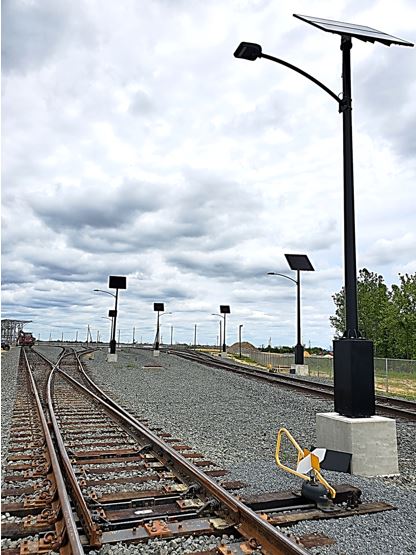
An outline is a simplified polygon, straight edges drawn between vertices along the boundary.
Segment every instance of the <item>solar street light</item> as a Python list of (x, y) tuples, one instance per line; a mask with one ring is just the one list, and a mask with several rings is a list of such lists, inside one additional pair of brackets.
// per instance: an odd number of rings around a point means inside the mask
[(154, 303), (154, 309), (157, 313), (157, 322), (156, 333), (154, 351), (158, 352), (159, 351), (159, 347), (160, 327), (160, 312), (164, 312), (164, 303)]
[(110, 342), (110, 354), (115, 355), (116, 353), (116, 345), (117, 345), (115, 337), (116, 331), (116, 325), (118, 305), (118, 295), (119, 289), (125, 289), (127, 288), (125, 276), (109, 276), (109, 288), (117, 289), (115, 295), (111, 293), (115, 298), (115, 306), (113, 314), (113, 318), (112, 335)]
[(277, 275), (288, 279), (295, 283), (297, 287), (297, 342), (295, 348), (295, 364), (304, 365), (304, 348), (301, 339), (301, 311), (300, 307), (301, 303), (300, 280), (300, 271), (315, 271), (307, 255), (299, 254), (285, 254), (285, 256), (291, 269), (297, 271), (297, 280), (283, 274), (272, 272), (268, 272), (268, 275)]
[(224, 322), (223, 331), (223, 345), (222, 350), (224, 354), (226, 351), (226, 315), (231, 313), (230, 312), (230, 306), (228, 305), (220, 305), (220, 311), (221, 315), (223, 315)]
[(261, 46), (255, 43), (242, 42), (234, 52), (235, 57), (252, 61), (258, 58), (265, 58), (290, 68), (313, 82), (330, 95), (337, 102), (339, 111), (343, 117), (343, 163), (344, 185), (344, 284), (346, 320), (343, 338), (334, 342), (334, 399), (335, 409), (339, 414), (349, 417), (368, 417), (375, 414), (373, 342), (363, 340), (358, 327), (355, 226), (354, 196), (353, 175), (351, 72), (350, 52), (353, 38), (366, 42), (379, 42), (385, 45), (415, 46), (412, 43), (366, 26), (295, 14), (296, 18), (324, 31), (340, 35), (341, 39), (343, 92), (341, 98), (314, 77), (294, 65), (275, 57), (263, 53)]

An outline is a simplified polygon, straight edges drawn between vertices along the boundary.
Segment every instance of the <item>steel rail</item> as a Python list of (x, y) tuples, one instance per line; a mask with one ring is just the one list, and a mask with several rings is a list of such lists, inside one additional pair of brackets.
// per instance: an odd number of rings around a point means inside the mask
[[(307, 555), (307, 551), (302, 547), (283, 534), (273, 526), (261, 518), (251, 509), (228, 492), (195, 466), (187, 459), (151, 431), (145, 427), (131, 415), (102, 392), (105, 399), (101, 398), (59, 368), (59, 372), (71, 383), (90, 396), (112, 414), (144, 437), (156, 447), (156, 452), (166, 460), (180, 468), (184, 474), (203, 485), (206, 491), (225, 508), (231, 519), (237, 525), (237, 529), (248, 538), (255, 537), (268, 555)], [(93, 381), (88, 377), (89, 382)]]
[(78, 532), (77, 527), (73, 513), (70, 500), (57, 456), (44, 412), (31, 367), (28, 360), (25, 350), (23, 350), (26, 366), (30, 380), (31, 389), (35, 399), (37, 409), (42, 426), (53, 470), (63, 518), (65, 523), (65, 530), (71, 550), (72, 555), (84, 555), (84, 550)]
[(59, 363), (64, 355), (64, 352), (59, 358), (57, 363), (53, 365), (52, 371), (49, 375), (47, 386), (47, 401), (52, 425), (61, 459), (61, 463), (65, 470), (65, 474), (71, 488), (73, 500), (77, 509), (79, 518), (90, 543), (91, 547), (101, 547), (101, 531), (93, 520), (81, 490), (67, 453), (54, 411), (52, 396), (52, 380), (54, 376), (54, 371), (59, 369)]

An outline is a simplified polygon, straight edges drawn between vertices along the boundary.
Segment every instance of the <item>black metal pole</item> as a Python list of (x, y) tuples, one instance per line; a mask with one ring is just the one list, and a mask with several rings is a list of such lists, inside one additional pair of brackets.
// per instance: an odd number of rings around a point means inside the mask
[(301, 306), (300, 283), (300, 272), (301, 271), (297, 270), (297, 278), (296, 282), (297, 290), (297, 343), (295, 349), (295, 364), (304, 365), (304, 349), (301, 340)]
[(157, 324), (156, 337), (155, 346), (155, 350), (159, 350), (159, 311), (157, 311)]
[(352, 46), (351, 38), (342, 37), (341, 41), (342, 59), (343, 105), (342, 109), (343, 121), (343, 162), (344, 184), (344, 222), (345, 298), (346, 328), (344, 338), (359, 338), (360, 334), (358, 329), (356, 269), (355, 211), (354, 206), (353, 154), (352, 139), (352, 104), (351, 81), (351, 68), (350, 53)]
[(219, 351), (221, 352), (222, 335), (222, 320), (220, 320), (219, 325)]
[[(110, 335), (110, 350), (111, 348), (111, 341), (113, 338), (114, 319), (114, 317), (111, 317)], [(110, 351), (111, 353), (111, 350)]]
[(242, 356), (241, 335), (242, 325), (239, 325), (239, 356), (240, 360)]
[(225, 312), (223, 316), (224, 320), (223, 338), (223, 346), (222, 350), (225, 354), (226, 350), (226, 315)]
[(345, 283), (344, 287), (345, 303), (345, 331), (342, 339), (334, 341), (334, 405), (335, 411), (344, 416), (355, 418), (360, 417), (369, 417), (375, 414), (374, 365), (374, 347), (372, 341), (362, 339), (358, 327), (357, 286), (354, 198), (352, 134), (352, 105), (351, 82), (351, 66), (350, 53), (352, 46), (351, 37), (341, 36), (343, 97), (340, 107), (343, 117), (343, 158), (344, 192), (344, 263)]
[(113, 318), (112, 333), (112, 335), (110, 343), (110, 354), (115, 354), (116, 352), (116, 338), (115, 340), (116, 330), (117, 311), (118, 305), (118, 288), (116, 289), (115, 300), (115, 314)]

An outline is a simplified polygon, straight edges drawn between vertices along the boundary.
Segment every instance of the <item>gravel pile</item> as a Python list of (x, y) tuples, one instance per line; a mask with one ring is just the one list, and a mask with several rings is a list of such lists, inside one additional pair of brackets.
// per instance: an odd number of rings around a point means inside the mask
[[(228, 470), (227, 480), (241, 480), (251, 485), (238, 493), (248, 494), (300, 488), (300, 480), (279, 470), (273, 462), (277, 429), (283, 426), (289, 429), (301, 446), (308, 447), (315, 442), (315, 413), (333, 411), (332, 401), (307, 397), (295, 392), (274, 387), (230, 373), (196, 364), (165, 353), (155, 360), (150, 352), (131, 349), (118, 352), (118, 363), (107, 363), (105, 351), (96, 352), (95, 359), (87, 362), (92, 377), (104, 388), (114, 391), (119, 401), (137, 415), (148, 418), (151, 424), (158, 425)], [(358, 555), (383, 555), (387, 552), (396, 555), (416, 553), (416, 493), (414, 441), (416, 428), (414, 423), (397, 422), (397, 430), (401, 476), (396, 478), (366, 478), (330, 472), (324, 473), (330, 483), (348, 483), (363, 490), (363, 501), (384, 501), (396, 506), (397, 510), (371, 515), (324, 521), (306, 521), (290, 528), (296, 536), (319, 531), (337, 540), (335, 545), (311, 549), (311, 553), (334, 555), (354, 553)], [(142, 368), (156, 361), (162, 368)]]

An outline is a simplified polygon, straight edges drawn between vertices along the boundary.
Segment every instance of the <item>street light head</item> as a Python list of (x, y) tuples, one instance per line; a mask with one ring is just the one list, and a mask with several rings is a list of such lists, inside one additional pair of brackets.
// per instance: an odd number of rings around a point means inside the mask
[(234, 53), (234, 57), (248, 60), (253, 61), (262, 56), (262, 47), (258, 44), (246, 42), (241, 42)]

